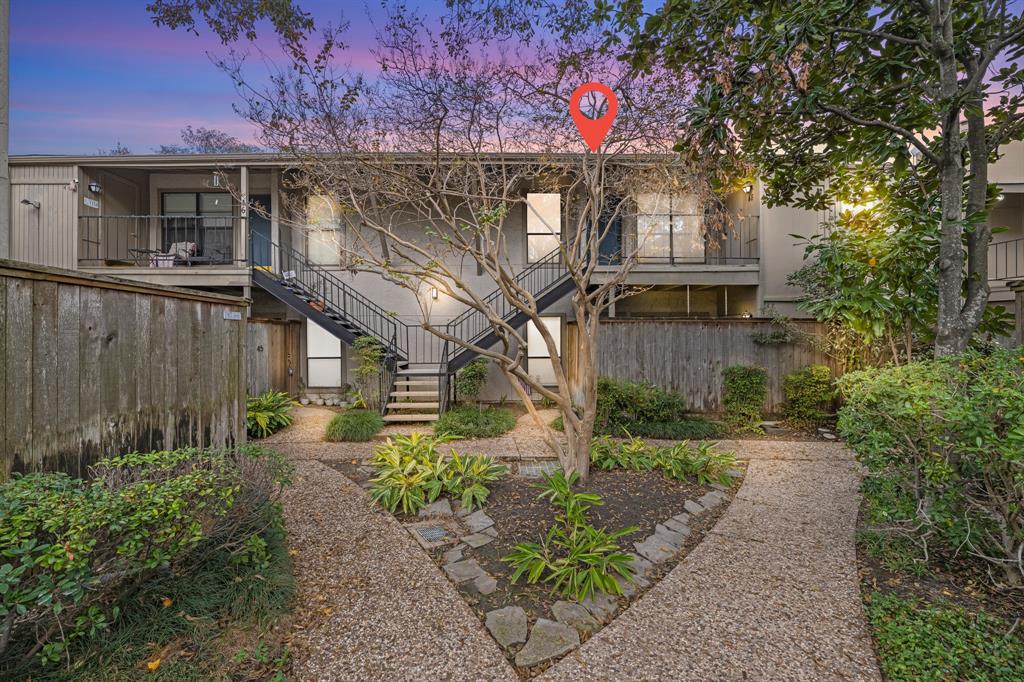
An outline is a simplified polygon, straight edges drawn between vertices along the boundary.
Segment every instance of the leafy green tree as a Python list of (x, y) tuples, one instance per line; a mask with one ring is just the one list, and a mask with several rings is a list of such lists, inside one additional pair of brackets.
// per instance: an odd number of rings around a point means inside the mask
[[(669, 1), (649, 16), (638, 1), (629, 0), (616, 6), (598, 3), (599, 21), (614, 12), (627, 42), (628, 58), (637, 66), (665, 65), (692, 74), (699, 94), (686, 115), (679, 150), (704, 155), (722, 151), (722, 178), (756, 172), (763, 180), (767, 202), (823, 211), (838, 202), (859, 203), (866, 188), (855, 183), (864, 167), (884, 170), (890, 177), (914, 183), (919, 197), (937, 198), (936, 203), (918, 201), (924, 220), (937, 216), (939, 239), (936, 278), (935, 354), (944, 355), (964, 350), (981, 321), (988, 301), (987, 253), (992, 231), (985, 221), (995, 193), (988, 181), (988, 168), (1004, 143), (1024, 137), (1024, 71), (1017, 60), (1024, 54), (1024, 19), (1020, 5), (998, 0), (911, 0), (894, 4), (856, 0), (715, 0)], [(616, 32), (608, 41), (615, 50), (624, 37)]]

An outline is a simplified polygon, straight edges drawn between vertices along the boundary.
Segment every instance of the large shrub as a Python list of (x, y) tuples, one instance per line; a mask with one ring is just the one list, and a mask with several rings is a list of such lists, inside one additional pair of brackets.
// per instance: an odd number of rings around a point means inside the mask
[(326, 428), (325, 437), (327, 441), (336, 442), (363, 442), (371, 440), (384, 426), (384, 421), (380, 414), (375, 411), (351, 409), (343, 413), (338, 414), (331, 418)]
[(260, 536), (277, 516), (276, 498), (289, 476), (289, 467), (279, 455), (267, 450), (250, 447), (234, 451), (206, 452), (192, 449), (121, 456), (101, 461), (94, 468), (90, 482), (58, 473), (18, 475), (0, 488), (0, 661), (36, 658), (45, 664), (59, 661), (75, 643), (99, 636), (119, 618), (126, 604), (131, 607), (130, 593), (158, 573), (187, 574), (195, 565), (198, 548), (207, 545), (232, 552), (238, 561), (261, 561), (267, 548)]
[(837, 427), (870, 472), (864, 484), (871, 522), (901, 529), (925, 546), (951, 552), (967, 552), (990, 564), (1001, 582), (1018, 587), (1024, 585), (1024, 565), (1020, 564), (1024, 545), (1024, 351), (1000, 349), (986, 356), (973, 351), (952, 357), (847, 374), (837, 382), (845, 399)]
[(289, 413), (296, 403), (287, 393), (269, 390), (256, 396), (250, 396), (247, 400), (246, 427), (248, 435), (253, 438), (264, 438), (292, 423), (292, 419)]
[(599, 432), (621, 434), (624, 429), (630, 429), (637, 424), (655, 422), (672, 422), (682, 417), (686, 408), (682, 395), (661, 389), (649, 383), (635, 382), (600, 376), (597, 386), (597, 417), (595, 427)]
[(450, 409), (440, 416), (434, 427), (434, 432), (438, 434), (444, 434), (466, 438), (491, 438), (506, 433), (514, 428), (516, 423), (516, 418), (509, 410), (498, 408), (492, 408), (480, 409), (470, 406)]
[(815, 426), (823, 420), (826, 414), (826, 408), (831, 401), (833, 394), (831, 368), (820, 365), (811, 365), (785, 376), (783, 386), (785, 398), (784, 413), (786, 420), (791, 426), (798, 427)]
[(763, 367), (738, 365), (728, 367), (723, 370), (723, 402), (726, 414), (725, 419), (729, 426), (740, 431), (757, 429), (763, 417), (762, 413), (767, 397), (767, 372)]

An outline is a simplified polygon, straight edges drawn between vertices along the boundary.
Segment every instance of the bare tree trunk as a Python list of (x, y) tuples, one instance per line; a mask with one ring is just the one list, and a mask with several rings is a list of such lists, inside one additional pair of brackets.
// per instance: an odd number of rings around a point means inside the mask
[(940, 160), (939, 170), (942, 213), (938, 268), (938, 307), (935, 350), (936, 357), (957, 353), (965, 349), (966, 340), (961, 320), (962, 293), (964, 280), (962, 244), (963, 192), (964, 169), (963, 165), (960, 117), (960, 109), (955, 102), (958, 89), (958, 69), (954, 51), (952, 19), (948, 0), (937, 0), (932, 6), (931, 22), (933, 52), (939, 65), (941, 98), (949, 104), (942, 123), (942, 146), (939, 152)]

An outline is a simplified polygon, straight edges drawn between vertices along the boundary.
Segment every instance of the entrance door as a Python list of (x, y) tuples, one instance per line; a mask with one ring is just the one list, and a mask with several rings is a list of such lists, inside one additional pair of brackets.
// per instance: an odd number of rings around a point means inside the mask
[[(253, 265), (272, 267), (271, 236), (271, 222), (269, 217), (262, 215), (251, 207), (249, 213), (249, 226), (252, 236), (251, 244), (252, 252), (251, 256)], [(259, 206), (262, 211), (267, 212), (271, 211), (271, 195), (252, 195), (251, 200), (251, 206)]]

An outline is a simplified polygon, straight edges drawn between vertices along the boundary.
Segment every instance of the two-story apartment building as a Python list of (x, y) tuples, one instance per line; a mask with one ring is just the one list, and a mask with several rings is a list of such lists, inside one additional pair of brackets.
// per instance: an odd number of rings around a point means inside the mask
[[(422, 414), (434, 414), (439, 400), (435, 365), (440, 357), (453, 370), (469, 359), (417, 330), (424, 306), (417, 296), (370, 273), (351, 274), (340, 265), (336, 244), (343, 227), (325, 197), (285, 195), (289, 162), (273, 155), (139, 156), (26, 156), (11, 158), (11, 255), (13, 259), (148, 282), (238, 294), (252, 299), (251, 317), (300, 320), (302, 327), (300, 350), (293, 367), (305, 391), (328, 394), (351, 383), (352, 341), (363, 334), (398, 338), (408, 369), (397, 377), (411, 404), (423, 405)], [(702, 214), (687, 197), (637, 197), (635, 220), (623, 222), (612, 235), (609, 261), (620, 244), (631, 247), (642, 233), (637, 263), (628, 280), (645, 291), (617, 303), (609, 312), (610, 317), (743, 318), (763, 316), (771, 308), (797, 318), (800, 292), (787, 285), (787, 276), (803, 264), (803, 251), (793, 236), (819, 232), (824, 215), (785, 207), (766, 207), (756, 184), (739, 189), (727, 202), (734, 219), (727, 238), (713, 245), (702, 234)], [(507, 218), (505, 231), (511, 263), (535, 280), (553, 330), (565, 327), (567, 290), (558, 269), (542, 262), (553, 246), (552, 225), (559, 225), (560, 195), (527, 192), (526, 201)], [(1012, 296), (1005, 283), (1024, 276), (1024, 145), (1015, 145), (992, 170), (1004, 193), (990, 220), (1009, 229), (996, 237), (991, 256), (994, 302), (1008, 302)], [(459, 305), (434, 291), (425, 292), (431, 320), (457, 323), (474, 335), (483, 331)], [(550, 360), (540, 342), (528, 348), (531, 373), (550, 374)], [(486, 396), (494, 399), (511, 393), (496, 378)]]

